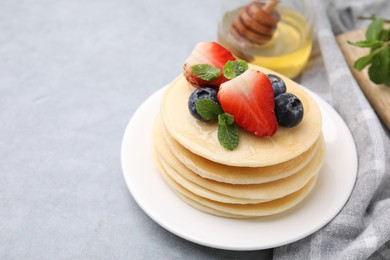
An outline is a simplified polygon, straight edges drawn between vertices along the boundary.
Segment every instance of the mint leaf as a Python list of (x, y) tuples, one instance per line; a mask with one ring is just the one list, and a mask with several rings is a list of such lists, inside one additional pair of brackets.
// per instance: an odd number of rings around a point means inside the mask
[(364, 41), (360, 41), (356, 42), (346, 41), (351, 45), (353, 45), (358, 47), (367, 48), (377, 48), (382, 46), (385, 44), (381, 41), (377, 40), (366, 40)]
[(366, 40), (380, 40), (381, 31), (382, 31), (384, 24), (384, 19), (380, 18), (375, 18), (371, 23), (367, 29), (366, 32), (365, 37), (366, 35)]
[(380, 40), (385, 42), (390, 41), (390, 28), (388, 29), (383, 29), (380, 36)]
[(367, 66), (370, 65), (368, 71), (368, 75), (370, 79), (373, 83), (379, 84), (383, 84), (390, 87), (390, 29), (384, 28), (384, 24), (385, 20), (381, 18), (374, 18), (374, 19), (369, 26), (366, 31), (366, 40), (357, 42), (346, 41), (350, 44), (358, 47), (365, 48), (369, 48), (372, 50), (368, 55), (361, 57), (354, 62), (354, 68), (360, 71)]
[(199, 99), (195, 104), (196, 110), (201, 117), (206, 120), (213, 120), (218, 119), (218, 115), (223, 113), (223, 110), (221, 106), (216, 102), (212, 100), (208, 99)]
[(218, 115), (218, 124), (223, 126), (232, 125), (234, 122), (234, 116), (231, 115), (227, 113), (223, 113), (223, 114)]
[(229, 125), (225, 126), (219, 125), (218, 128), (218, 138), (221, 145), (225, 148), (231, 151), (235, 149), (238, 146), (239, 142), (238, 128), (234, 123), (233, 125)]
[(199, 64), (197, 65), (193, 65), (191, 68), (192, 72), (199, 78), (206, 81), (212, 81), (218, 79), (218, 78), (221, 74), (220, 70), (217, 68), (207, 64)]
[(218, 133), (217, 133), (220, 144), (225, 148), (229, 150), (233, 150), (238, 146), (239, 142), (239, 138), (238, 129), (235, 123), (234, 122), (234, 118), (232, 115), (225, 113), (218, 115)]
[(372, 63), (373, 59), (374, 58), (376, 54), (372, 52), (372, 53), (369, 54), (360, 58), (354, 62), (354, 68), (355, 68), (360, 71), (363, 69), (368, 65)]
[(386, 82), (387, 82), (388, 74), (389, 70), (390, 58), (389, 56), (390, 52), (389, 50), (390, 48), (388, 45), (382, 48), (381, 48), (379, 53), (373, 58), (372, 64), (369, 68), (368, 73), (371, 81), (372, 81), (377, 84), (382, 84)]
[(244, 72), (248, 69), (248, 64), (246, 61), (240, 60), (233, 60), (235, 61), (228, 60), (230, 61), (226, 62), (223, 68), (223, 73), (225, 77), (226, 78), (230, 80), (238, 76)]

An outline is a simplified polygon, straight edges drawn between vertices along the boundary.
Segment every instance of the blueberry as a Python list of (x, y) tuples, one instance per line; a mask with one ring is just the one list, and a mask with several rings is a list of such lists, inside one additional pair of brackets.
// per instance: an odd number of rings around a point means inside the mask
[(274, 97), (278, 96), (278, 95), (286, 92), (286, 87), (285, 83), (280, 77), (273, 74), (269, 74), (267, 75), (272, 84), (273, 92), (274, 90)]
[(219, 103), (217, 96), (217, 90), (216, 88), (208, 87), (203, 87), (197, 89), (193, 91), (189, 97), (188, 102), (188, 108), (192, 116), (200, 120), (205, 121), (198, 113), (196, 109), (195, 103), (199, 100), (204, 99), (208, 99), (216, 102)]
[(300, 100), (294, 94), (288, 93), (282, 93), (275, 97), (275, 112), (277, 119), (279, 125), (286, 127), (293, 127), (299, 124), (302, 120), (304, 111), (303, 106)]

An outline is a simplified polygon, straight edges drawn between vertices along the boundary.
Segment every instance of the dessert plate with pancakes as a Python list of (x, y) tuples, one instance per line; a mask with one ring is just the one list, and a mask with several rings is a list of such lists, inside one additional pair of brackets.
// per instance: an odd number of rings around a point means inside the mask
[(250, 250), (271, 248), (295, 241), (312, 233), (322, 227), (338, 214), (348, 199), (354, 186), (357, 170), (357, 153), (352, 136), (342, 119), (325, 101), (299, 84), (273, 71), (238, 60), (227, 49), (215, 42), (198, 43), (183, 65), (183, 73), (168, 85), (155, 93), (142, 104), (130, 120), (123, 138), (121, 160), (125, 180), (132, 195), (138, 204), (149, 216), (166, 229), (188, 240), (211, 247), (233, 250)]
[[(172, 84), (159, 90), (146, 100), (133, 115), (124, 134), (121, 151), (121, 160), (124, 178), (133, 197), (146, 214), (167, 230), (187, 240), (210, 247), (233, 250), (255, 250), (276, 247), (298, 240), (311, 234), (325, 225), (335, 217), (345, 204), (353, 189), (357, 172), (357, 153), (351, 133), (342, 119), (335, 110), (316, 94), (301, 86), (296, 85), (316, 102), (321, 114), (321, 128), (315, 133), (307, 133), (309, 139), (282, 140), (293, 146), (300, 140), (306, 148), (301, 152), (282, 151), (279, 155), (261, 155), (268, 157), (256, 165), (244, 152), (237, 151), (243, 159), (239, 162), (225, 156), (212, 157), (225, 150), (200, 152), (198, 148), (190, 150), (185, 146), (195, 137), (191, 136), (186, 141), (179, 143), (178, 139), (187, 137), (185, 135), (175, 136), (174, 130), (168, 131), (161, 113), (162, 100)], [(272, 164), (268, 165), (263, 162), (272, 160)]]

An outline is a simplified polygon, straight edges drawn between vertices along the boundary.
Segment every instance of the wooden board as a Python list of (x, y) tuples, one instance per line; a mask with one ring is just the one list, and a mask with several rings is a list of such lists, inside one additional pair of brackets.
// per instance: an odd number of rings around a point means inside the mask
[(369, 53), (369, 49), (356, 47), (348, 44), (346, 40), (355, 41), (360, 41), (365, 39), (365, 29), (359, 29), (359, 30), (348, 32), (340, 35), (336, 37), (338, 43), (340, 48), (344, 55), (349, 67), (353, 74), (357, 82), (369, 101), (376, 112), (381, 119), (386, 125), (389, 130), (390, 128), (390, 87), (383, 85), (377, 85), (370, 81), (369, 77), (367, 72), (368, 68), (366, 68), (360, 72), (353, 68), (353, 63), (359, 58)]

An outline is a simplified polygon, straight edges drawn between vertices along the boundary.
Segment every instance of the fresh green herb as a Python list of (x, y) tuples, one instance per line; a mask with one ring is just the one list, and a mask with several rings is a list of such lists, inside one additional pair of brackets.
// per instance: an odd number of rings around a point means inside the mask
[(247, 70), (248, 70), (248, 64), (246, 61), (240, 60), (236, 60), (232, 61), (227, 61), (224, 66), (223, 69), (223, 73), (225, 77), (226, 78), (230, 80), (238, 76)]
[(199, 65), (194, 65), (191, 67), (192, 71), (195, 75), (196, 76), (203, 80), (208, 81), (212, 81), (218, 79), (218, 78), (221, 74), (220, 69), (217, 68), (213, 66), (206, 64), (197, 64)]
[(374, 83), (379, 84), (385, 84), (389, 86), (390, 86), (390, 80), (389, 59), (390, 61), (389, 52), (389, 46), (386, 47), (388, 48), (381, 48), (379, 53), (373, 58), (372, 64), (369, 68), (368, 73), (370, 78)]
[(367, 38), (363, 41), (354, 42), (348, 41), (349, 44), (359, 47), (364, 48), (369, 48), (371, 49), (369, 54), (360, 58), (354, 62), (354, 68), (360, 71), (369, 65), (368, 73), (370, 80), (376, 84), (383, 84), (390, 87), (390, 29), (384, 28), (385, 19), (379, 18), (375, 18), (374, 16), (373, 20), (369, 26), (366, 31), (365, 38)]
[(381, 18), (375, 18), (371, 23), (367, 29), (365, 35), (367, 40), (378, 40), (384, 25), (384, 20)]
[(201, 117), (206, 120), (214, 120), (218, 119), (218, 115), (224, 113), (223, 109), (222, 109), (221, 105), (214, 101), (209, 99), (199, 99), (195, 104), (196, 110)]
[(372, 63), (373, 59), (377, 54), (378, 53), (373, 52), (367, 55), (362, 57), (355, 61), (354, 66), (356, 69), (360, 71), (370, 64)]
[(201, 99), (196, 102), (195, 106), (198, 113), (203, 119), (207, 121), (212, 120), (218, 120), (218, 128), (217, 133), (220, 144), (225, 148), (229, 150), (235, 149), (238, 145), (239, 141), (239, 137), (238, 128), (234, 122), (234, 117), (229, 114), (224, 112), (221, 106), (216, 102), (212, 100), (206, 99)]
[(218, 116), (218, 139), (221, 145), (225, 148), (229, 150), (233, 150), (237, 147), (239, 143), (239, 139), (238, 128), (234, 122), (234, 117), (231, 115), (227, 113), (223, 113)]
[(369, 40), (354, 42), (348, 41), (349, 44), (359, 47), (364, 48), (375, 48), (375, 49), (382, 46), (383, 44), (383, 42), (379, 40), (375, 39), (371, 40)]

